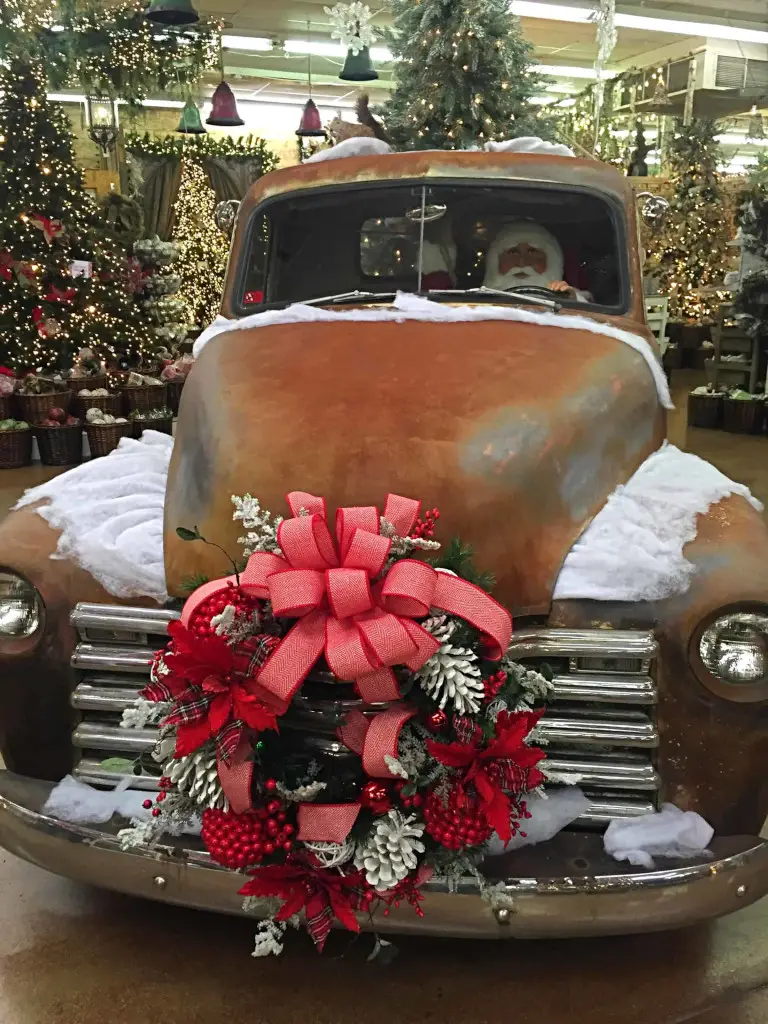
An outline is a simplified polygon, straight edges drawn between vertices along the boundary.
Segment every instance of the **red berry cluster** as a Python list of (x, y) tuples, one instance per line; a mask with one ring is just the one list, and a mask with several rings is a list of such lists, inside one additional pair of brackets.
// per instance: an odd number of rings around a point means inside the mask
[(424, 810), (424, 815), (427, 833), (447, 849), (458, 850), (479, 845), (487, 841), (493, 832), (492, 827), (488, 824), (478, 799), (463, 792), (460, 787), (454, 787), (445, 804), (439, 794), (433, 791), (427, 798)]
[(418, 881), (414, 878), (408, 876), (391, 889), (379, 894), (379, 900), (385, 904), (384, 917), (389, 916), (393, 906), (398, 909), (402, 901), (412, 906), (417, 916), (424, 918), (424, 912), (419, 904), (424, 900), (424, 893), (420, 890)]
[(402, 790), (408, 783), (404, 780), (399, 780), (396, 785), (400, 801), (404, 808), (409, 809), (422, 807), (423, 801), (423, 797), (418, 792), (407, 796), (402, 796)]
[(489, 702), (495, 698), (507, 681), (507, 673), (502, 669), (489, 677), (484, 681), (485, 701)]
[(370, 810), (373, 814), (378, 815), (385, 814), (393, 807), (389, 789), (384, 783), (377, 780), (370, 780), (363, 787), (360, 793), (359, 800), (362, 806)]
[(159, 781), (160, 791), (155, 798), (154, 802), (156, 806), (153, 807), (153, 801), (150, 799), (145, 799), (142, 804), (143, 808), (148, 810), (152, 807), (152, 817), (158, 817), (161, 813), (161, 809), (159, 806), (165, 799), (167, 794), (166, 792), (172, 785), (168, 777), (162, 776)]
[(200, 636), (210, 636), (216, 631), (211, 625), (211, 619), (223, 612), (226, 607), (232, 604), (235, 608), (236, 616), (253, 612), (258, 606), (257, 600), (244, 592), (234, 584), (230, 584), (220, 592), (213, 594), (199, 605), (195, 610), (190, 620), (189, 627)]
[(440, 517), (440, 512), (438, 508), (424, 511), (424, 519), (418, 518), (415, 523), (409, 537), (419, 539), (421, 538), (430, 539), (434, 536), (434, 531), (437, 521)]
[(293, 846), (294, 825), (287, 821), (283, 806), (279, 800), (274, 799), (258, 809), (242, 814), (213, 809), (204, 810), (202, 817), (202, 838), (206, 848), (214, 860), (232, 870), (245, 868), (261, 862), (279, 851), (290, 852)]

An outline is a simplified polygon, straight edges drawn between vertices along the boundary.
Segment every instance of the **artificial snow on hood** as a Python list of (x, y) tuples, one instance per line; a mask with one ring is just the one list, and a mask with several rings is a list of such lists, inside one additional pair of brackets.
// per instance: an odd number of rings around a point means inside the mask
[(574, 152), (567, 146), (548, 142), (536, 137), (522, 137), (515, 139), (496, 142), (491, 141), (486, 143), (482, 149), (488, 152), (529, 153), (568, 157), (575, 157)]
[(338, 159), (360, 156), (366, 156), (383, 155), (392, 152), (391, 146), (382, 140), (369, 137), (353, 137), (341, 142), (326, 150), (321, 150), (305, 160), (304, 163), (314, 163)]
[(673, 408), (667, 380), (658, 357), (649, 343), (639, 335), (578, 314), (543, 312), (509, 306), (480, 305), (474, 306), (451, 306), (408, 293), (399, 292), (387, 308), (365, 308), (337, 310), (299, 303), (277, 310), (263, 311), (233, 321), (219, 315), (194, 343), (193, 354), (197, 359), (207, 343), (216, 336), (229, 331), (295, 323), (359, 321), (363, 322), (392, 321), (455, 322), (512, 321), (567, 330), (585, 331), (613, 338), (637, 351), (645, 361), (654, 379), (660, 403), (667, 409)]

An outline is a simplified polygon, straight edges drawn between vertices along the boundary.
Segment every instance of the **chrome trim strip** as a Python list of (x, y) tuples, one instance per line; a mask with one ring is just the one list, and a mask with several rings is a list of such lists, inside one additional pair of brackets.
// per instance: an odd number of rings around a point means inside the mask
[(72, 735), (72, 741), (75, 746), (84, 749), (118, 751), (139, 754), (152, 749), (158, 741), (158, 729), (123, 729), (117, 726), (112, 726), (83, 720), (75, 729)]
[[(122, 629), (134, 628), (151, 632), (164, 632), (168, 622), (180, 618), (180, 613), (172, 610), (118, 605), (106, 605), (90, 603), (78, 603), (71, 614), (71, 624), (77, 628), (84, 627), (89, 625), (104, 628), (112, 627)], [(127, 626), (127, 621), (136, 622), (136, 626)]]
[(513, 633), (509, 651), (518, 658), (530, 657), (563, 656), (574, 657), (585, 656), (635, 658), (642, 660), (653, 659), (658, 655), (658, 644), (651, 632), (620, 630), (591, 630), (532, 628), (517, 631)]
[(131, 772), (113, 772), (107, 771), (102, 768), (99, 760), (92, 758), (82, 758), (72, 772), (74, 777), (90, 785), (103, 786), (111, 788), (117, 783), (127, 778), (130, 779), (130, 788), (155, 792), (159, 790), (159, 776), (155, 777), (147, 774), (136, 775)]
[(658, 731), (649, 717), (641, 712), (622, 712), (596, 711), (585, 713), (558, 710), (555, 705), (539, 722), (536, 733), (549, 743), (565, 743), (577, 746), (619, 746), (652, 748), (658, 746), (659, 740)]
[(71, 661), (73, 667), (82, 670), (100, 670), (137, 673), (146, 675), (157, 650), (141, 646), (112, 646), (101, 644), (79, 643), (75, 649)]
[(567, 701), (638, 705), (651, 705), (656, 704), (658, 697), (656, 684), (650, 676), (635, 675), (583, 673), (575, 674), (555, 675), (552, 680), (553, 688), (553, 697), (555, 701)]
[(575, 824), (583, 827), (604, 828), (613, 820), (618, 818), (625, 819), (637, 817), (654, 812), (656, 807), (653, 801), (624, 798), (616, 798), (594, 794), (588, 794), (590, 804), (587, 812), (579, 817)]
[(661, 787), (660, 778), (653, 765), (645, 758), (632, 759), (627, 755), (593, 755), (589, 753), (578, 754), (567, 752), (548, 751), (543, 764), (553, 772), (573, 774), (579, 776), (579, 785), (601, 789), (656, 791)]
[(88, 683), (81, 683), (75, 689), (70, 699), (71, 706), (76, 709), (120, 713), (135, 701), (139, 693), (138, 689), (134, 689), (126, 687), (103, 687), (93, 686)]

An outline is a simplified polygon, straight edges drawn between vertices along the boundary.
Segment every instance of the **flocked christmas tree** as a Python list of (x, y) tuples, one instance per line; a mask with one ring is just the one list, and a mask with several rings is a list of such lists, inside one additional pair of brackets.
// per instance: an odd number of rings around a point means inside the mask
[(697, 119), (687, 126), (677, 120), (670, 146), (671, 179), (675, 187), (664, 232), (659, 242), (651, 246), (648, 256), (648, 267), (659, 279), (662, 291), (670, 297), (669, 307), (671, 316), (693, 322), (710, 320), (722, 298), (713, 289), (722, 282), (725, 251), (729, 236), (724, 199), (717, 170), (718, 145), (716, 139), (717, 128), (715, 120)]
[(71, 367), (80, 349), (87, 346), (101, 359), (115, 359), (122, 351), (140, 352), (151, 334), (132, 298), (125, 253), (106, 233), (96, 206), (85, 192), (81, 175), (74, 163), (69, 125), (61, 108), (47, 101), (42, 66), (25, 57), (10, 60), (0, 80), (0, 342), (0, 362), (20, 372), (39, 370), (65, 370)]
[(394, 24), (387, 40), (397, 62), (394, 68), (395, 89), (383, 112), (389, 134), (399, 149), (466, 148), (491, 140), (507, 139), (528, 135), (551, 136), (551, 127), (529, 100), (542, 88), (541, 78), (531, 66), (531, 45), (523, 39), (519, 20), (511, 13), (507, 0), (392, 0)]
[(173, 269), (181, 280), (178, 296), (185, 304), (188, 322), (199, 327), (206, 327), (218, 313), (224, 281), (229, 248), (228, 240), (216, 225), (214, 218), (216, 197), (200, 164), (191, 160), (184, 160), (182, 167), (181, 183), (175, 206), (175, 225), (173, 236), (180, 252)]

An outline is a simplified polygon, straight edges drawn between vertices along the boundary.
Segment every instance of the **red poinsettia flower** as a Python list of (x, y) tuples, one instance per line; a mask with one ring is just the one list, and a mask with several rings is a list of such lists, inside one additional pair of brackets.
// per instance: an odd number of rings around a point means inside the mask
[(11, 281), (13, 278), (13, 274), (14, 262), (11, 254), (8, 250), (0, 251), (0, 277), (7, 281)]
[(477, 736), (467, 743), (455, 742), (446, 744), (431, 740), (427, 741), (428, 753), (443, 764), (461, 771), (461, 785), (463, 789), (473, 788), (479, 797), (486, 819), (506, 844), (511, 837), (511, 803), (508, 794), (517, 794), (529, 791), (542, 783), (546, 776), (535, 766), (546, 756), (544, 751), (525, 743), (525, 739), (538, 722), (543, 712), (500, 712), (496, 720), (496, 734), (484, 749)]
[(66, 289), (60, 289), (56, 286), (51, 284), (47, 292), (44, 296), (45, 301), (56, 302), (69, 303), (73, 301), (77, 294), (76, 289), (71, 287)]
[(289, 857), (284, 864), (261, 867), (250, 873), (251, 879), (239, 891), (240, 896), (277, 897), (284, 901), (274, 918), (284, 922), (305, 909), (307, 928), (318, 949), (322, 952), (334, 917), (350, 931), (359, 932), (360, 928), (354, 911), (371, 902), (370, 889), (361, 870), (343, 876), (336, 869), (322, 869), (296, 857)]
[(6, 376), (14, 379), (16, 375), (14, 371), (4, 366), (0, 366), (0, 375)]
[(242, 645), (232, 646), (219, 636), (202, 637), (177, 621), (167, 627), (173, 642), (162, 660), (167, 671), (141, 693), (145, 698), (154, 701), (170, 701), (173, 706), (163, 723), (177, 726), (175, 756), (180, 757), (195, 751), (211, 738), (216, 739), (220, 756), (227, 761), (238, 745), (245, 727), (257, 732), (277, 728), (275, 713), (262, 701), (255, 679), (256, 669), (263, 664), (276, 641), (273, 637), (254, 637)]

